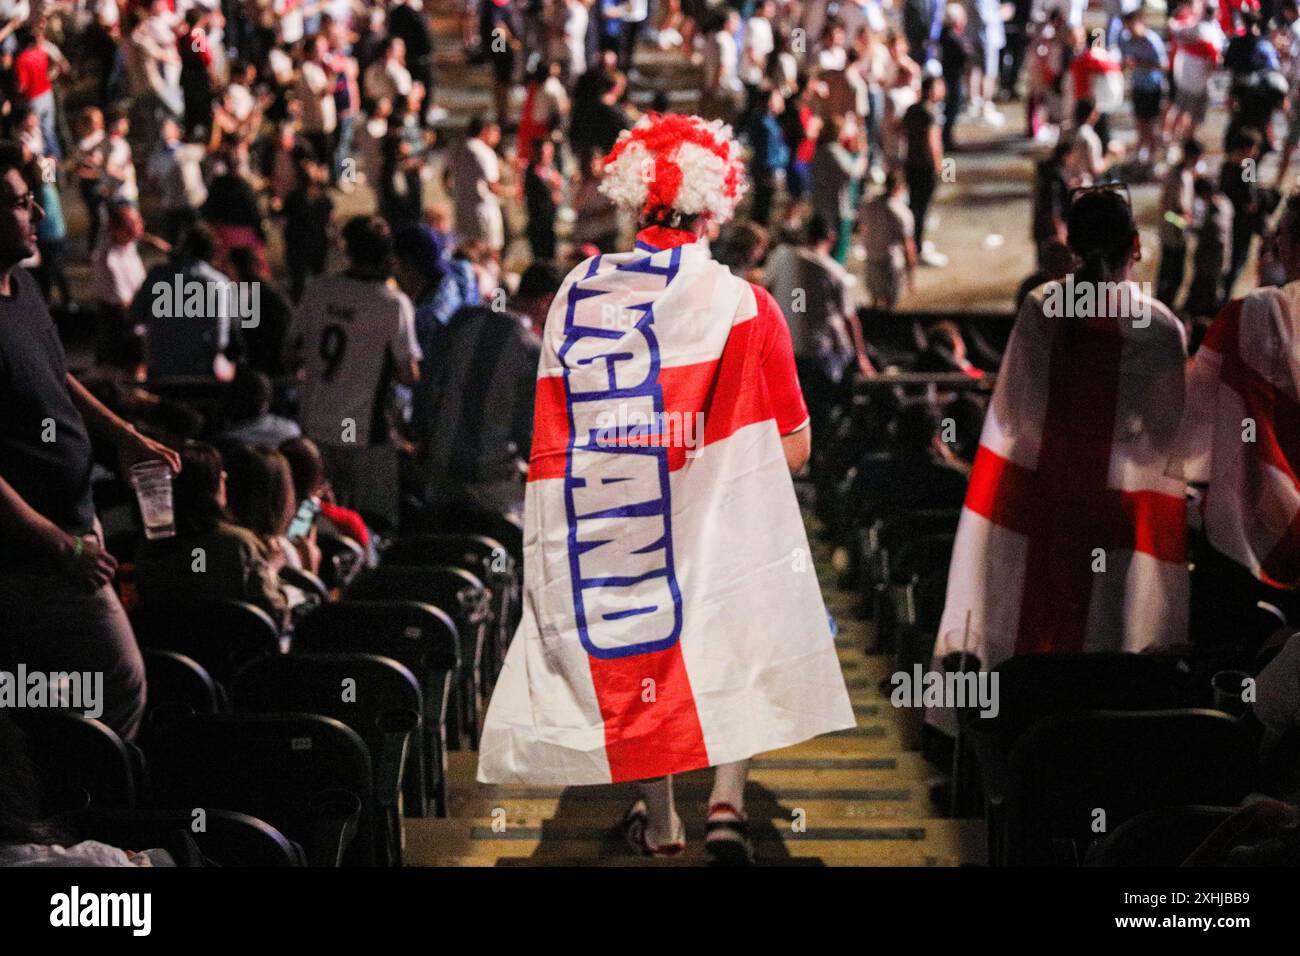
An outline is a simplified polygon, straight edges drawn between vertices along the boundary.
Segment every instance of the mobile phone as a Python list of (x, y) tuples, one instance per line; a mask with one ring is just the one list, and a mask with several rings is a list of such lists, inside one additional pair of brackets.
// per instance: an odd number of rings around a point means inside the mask
[(302, 501), (286, 533), (288, 538), (292, 540), (299, 540), (304, 538), (309, 534), (314, 523), (321, 510), (320, 501), (314, 497), (310, 497)]

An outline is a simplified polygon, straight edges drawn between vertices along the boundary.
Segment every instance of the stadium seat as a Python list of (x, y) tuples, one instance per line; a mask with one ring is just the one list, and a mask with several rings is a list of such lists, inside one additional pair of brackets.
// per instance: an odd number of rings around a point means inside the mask
[(249, 713), (295, 712), (321, 714), (345, 723), (367, 743), (372, 759), (376, 800), (384, 815), (387, 859), (391, 865), (401, 865), (401, 825), (399, 810), (402, 776), (410, 741), (415, 735), (416, 774), (424, 773), (418, 762), (422, 749), (418, 742), (423, 706), (418, 682), (410, 670), (393, 659), (369, 654), (344, 653), (340, 654), (293, 654), (250, 661), (236, 676), (232, 691), (236, 712)]
[(224, 691), (198, 662), (183, 654), (156, 648), (143, 648), (142, 655), (145, 663), (147, 694), (145, 722), (141, 729), (142, 747), (152, 733), (155, 723), (166, 721), (180, 715), (216, 713), (224, 709), (226, 704)]
[(70, 711), (48, 710), (14, 711), (26, 738), (42, 793), (42, 804), (49, 815), (82, 809), (131, 808), (136, 806), (144, 783), (144, 765), (138, 749), (123, 740), (110, 728), (100, 721)]
[[(878, 613), (893, 574), (892, 568), (899, 548), (922, 537), (934, 535), (955, 535), (961, 511), (953, 509), (922, 509), (911, 511), (901, 511), (873, 517), (866, 523), (857, 526), (858, 547), (855, 556), (857, 564), (857, 589), (865, 605), (873, 615)], [(894, 634), (891, 619), (877, 623), (875, 638), (882, 647), (891, 647)]]
[(1015, 743), (1037, 722), (1057, 714), (1094, 710), (1140, 711), (1177, 708), (1189, 703), (1184, 661), (1175, 656), (1084, 652), (1016, 655), (992, 669), (997, 673), (998, 714), (985, 719), (969, 709), (961, 714), (963, 735), (974, 754), (988, 817), (990, 858), (995, 859), (1003, 834), (1002, 820), (1009, 770), (1008, 762)]
[(521, 577), (519, 567), (503, 544), (485, 535), (461, 533), (400, 537), (383, 554), (384, 566), (410, 566), (423, 567), (445, 565), (464, 569), (479, 577), (489, 588), (492, 619), (491, 633), (484, 647), (483, 678), (485, 693), (489, 695), (518, 621), (521, 598)]
[(223, 867), (286, 867), (307, 865), (307, 857), (301, 846), (267, 823), (246, 814), (220, 809), (205, 810), (200, 818), (191, 810), (99, 810), (91, 809), (60, 817), (59, 822), (81, 840), (94, 840), (114, 846), (136, 850), (158, 847), (167, 849), (187, 838), (193, 841), (205, 861)]
[(418, 534), (460, 533), (482, 535), (502, 543), (518, 563), (523, 563), (523, 528), (515, 519), (494, 512), (465, 507), (447, 507), (422, 512), (412, 524), (408, 532)]
[(430, 797), (434, 802), (434, 812), (441, 817), (447, 814), (447, 716), (454, 677), (459, 662), (459, 640), (455, 624), (447, 613), (429, 605), (411, 601), (343, 601), (321, 607), (301, 621), (295, 633), (295, 653), (368, 653), (391, 658), (406, 666), (417, 678), (423, 699), (422, 732), (415, 757), (405, 775), (404, 805), (407, 815), (425, 816)]
[(359, 576), (343, 595), (348, 600), (411, 600), (426, 603), (445, 611), (455, 622), (460, 643), (459, 666), (448, 726), (448, 736), (453, 749), (460, 749), (462, 734), (470, 749), (477, 749), (479, 728), (485, 704), (482, 662), (489, 618), (487, 592), (480, 579), (466, 570), (443, 565), (428, 567), (391, 567), (382, 565)]
[(162, 604), (143, 605), (131, 612), (131, 621), (138, 642), (143, 647), (175, 651), (194, 659), (219, 683), (226, 684), (243, 663), (264, 654), (278, 654), (281, 648), (277, 626), (266, 612), (246, 602), (228, 601), (210, 605)]
[(1181, 865), (1194, 850), (1221, 824), (1237, 811), (1236, 807), (1183, 805), (1156, 808), (1142, 813), (1124, 822), (1089, 846), (1085, 859), (1085, 867), (1175, 867)]
[(332, 591), (346, 587), (365, 566), (366, 555), (362, 546), (350, 538), (318, 529), (317, 542), (322, 554), (320, 577), (327, 588)]
[(1003, 835), (998, 862), (1002, 865), (1079, 865), (1091, 840), (1150, 809), (1187, 804), (1230, 806), (1238, 803), (1255, 787), (1256, 758), (1247, 731), (1225, 714), (1209, 710), (1181, 709), (1148, 711), (1093, 711), (1059, 714), (1036, 723), (1015, 745), (1010, 755)]
[[(942, 612), (943, 592), (932, 585), (935, 580), (942, 580), (945, 584), (955, 535), (941, 533), (923, 535), (903, 541), (894, 548), (894, 553), (884, 558), (887, 577), (876, 584), (873, 605), (873, 617), (879, 642), (890, 646), (895, 645), (898, 631), (901, 627), (920, 627), (932, 634), (937, 630)], [(927, 606), (923, 608), (917, 603), (922, 591), (928, 597)], [(923, 590), (920, 586), (923, 579), (929, 579), (930, 585)]]
[(221, 703), (218, 687), (204, 668), (191, 658), (179, 653), (155, 648), (146, 648), (141, 652), (145, 663), (149, 706), (185, 706), (193, 713), (214, 713), (220, 709)]
[(280, 581), (300, 589), (307, 597), (309, 603), (323, 603), (329, 600), (329, 590), (320, 577), (304, 569), (289, 567), (282, 567), (279, 572)]
[(305, 848), (312, 866), (377, 865), (385, 862), (382, 835), (385, 824), (375, 802), (370, 754), (360, 735), (338, 720), (313, 714), (240, 714), (193, 716), (177, 720), (165, 728), (151, 751), (159, 806), (174, 809), (215, 808), (238, 811), (262, 819)]

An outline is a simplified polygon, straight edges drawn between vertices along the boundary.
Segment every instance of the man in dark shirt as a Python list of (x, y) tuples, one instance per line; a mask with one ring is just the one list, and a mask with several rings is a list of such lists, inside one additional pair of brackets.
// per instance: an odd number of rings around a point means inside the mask
[(432, 103), (435, 83), (435, 65), (433, 51), (433, 35), (419, 0), (400, 0), (387, 11), (388, 36), (402, 38), (406, 47), (406, 64), (414, 80), (424, 85), (426, 93), (425, 104)]
[(922, 82), (919, 101), (910, 106), (903, 116), (902, 125), (906, 144), (905, 177), (908, 185), (909, 205), (914, 217), (914, 240), (921, 261), (928, 265), (942, 265), (947, 261), (937, 254), (925, 243), (924, 234), (926, 215), (938, 183), (943, 161), (943, 148), (934, 113), (934, 106), (945, 98), (945, 84), (942, 78), (927, 75)]
[[(238, 360), (242, 355), (242, 325), (257, 325), (261, 304), (252, 298), (252, 291), (261, 285), (234, 283), (211, 265), (216, 256), (215, 238), (209, 226), (199, 223), (188, 230), (167, 261), (151, 268), (131, 304), (132, 323), (147, 330), (147, 364), (150, 383), (174, 379), (218, 377), (219, 359)], [(204, 306), (193, 308), (199, 293)]]
[(415, 390), (413, 428), (420, 453), (419, 464), (420, 495), (428, 507), (466, 505), (503, 514), (522, 515), (526, 468), (531, 449), (534, 397), (540, 342), (534, 330), (541, 330), (561, 277), (550, 264), (536, 263), (525, 270), (509, 309), (495, 308), (492, 302), (460, 309), (440, 334), (434, 352), (428, 358), (428, 371)]
[(74, 672), (102, 674), (101, 719), (125, 738), (135, 735), (144, 707), (144, 669), (129, 622), (110, 584), (117, 562), (104, 550), (91, 496), (91, 435), (115, 446), (123, 469), (141, 460), (160, 459), (179, 470), (177, 453), (148, 439), (99, 403), (67, 371), (64, 353), (47, 308), (34, 281), (17, 264), (35, 252), (36, 224), (44, 214), (29, 188), (20, 146), (0, 141), (0, 406), (5, 412), (0, 417), (0, 668), (12, 673), (23, 664), (29, 673)]
[(1231, 138), (1225, 138), (1225, 157), (1220, 169), (1220, 189), (1233, 206), (1232, 235), (1232, 248), (1229, 268), (1224, 278), (1223, 297), (1225, 301), (1233, 297), (1233, 288), (1247, 261), (1254, 236), (1262, 231), (1264, 220), (1260, 188), (1252, 171), (1260, 156), (1262, 137), (1257, 130), (1246, 128), (1233, 131)]
[(965, 100), (965, 76), (975, 54), (973, 42), (966, 32), (967, 16), (963, 7), (953, 5), (950, 10), (939, 38), (940, 58), (946, 93), (943, 128), (943, 146), (946, 151), (953, 149), (955, 125)]

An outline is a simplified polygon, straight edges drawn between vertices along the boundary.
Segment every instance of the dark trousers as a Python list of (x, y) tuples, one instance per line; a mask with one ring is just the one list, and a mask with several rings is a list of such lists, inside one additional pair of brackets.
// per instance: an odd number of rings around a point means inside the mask
[(1224, 278), (1224, 296), (1228, 299), (1232, 298), (1233, 288), (1243, 269), (1249, 254), (1251, 245), (1254, 235), (1254, 230), (1249, 223), (1244, 228), (1238, 228), (1234, 221), (1232, 232), (1232, 250), (1229, 270)]
[(619, 34), (618, 63), (619, 70), (625, 73), (633, 67), (636, 45), (645, 22), (641, 21), (625, 21), (621, 23)]
[(1097, 134), (1100, 141), (1103, 152), (1108, 151), (1111, 133), (1109, 115), (1101, 112), (1097, 121), (1094, 125), (1094, 130)]
[(1178, 292), (1184, 280), (1187, 248), (1183, 246), (1173, 246), (1162, 243), (1156, 288), (1156, 298), (1172, 309)]
[(99, 301), (97, 316), (95, 355), (96, 363), (103, 364), (112, 362), (121, 354), (123, 347), (131, 332), (130, 318), (127, 308), (114, 303)]
[(1006, 30), (1006, 46), (1001, 64), (1000, 87), (1010, 97), (1016, 96), (1016, 88), (1023, 65), (1028, 44), (1027, 26), (1008, 24)]
[(907, 165), (904, 170), (909, 193), (909, 205), (914, 217), (914, 240), (919, 251), (923, 241), (925, 221), (929, 206), (937, 185), (937, 173), (931, 165)]
[(87, 241), (89, 250), (93, 252), (96, 246), (101, 224), (101, 220), (105, 204), (105, 199), (99, 191), (100, 180), (96, 179), (78, 179), (79, 191), (87, 210), (89, 229)]
[(750, 218), (759, 225), (766, 226), (770, 219), (776, 191), (776, 183), (775, 178), (769, 170), (754, 176), (753, 181), (753, 199), (750, 214)]
[(38, 247), (41, 257), (41, 264), (31, 271), (47, 302), (51, 302), (51, 294), (54, 289), (59, 292), (62, 305), (66, 308), (72, 301), (69, 285), (64, 269), (64, 263), (66, 248), (66, 239), (38, 240)]
[(324, 164), (328, 166), (332, 164), (333, 156), (332, 134), (321, 131), (313, 131), (302, 134), (311, 146), (317, 162)]
[(552, 221), (545, 226), (535, 228), (530, 225), (526, 232), (534, 260), (541, 261), (554, 259), (556, 251), (556, 234)]
[(953, 149), (955, 128), (956, 123), (965, 100), (964, 82), (962, 76), (950, 77), (945, 76), (945, 83), (946, 93), (944, 105), (944, 114), (942, 130), (942, 140), (945, 152)]

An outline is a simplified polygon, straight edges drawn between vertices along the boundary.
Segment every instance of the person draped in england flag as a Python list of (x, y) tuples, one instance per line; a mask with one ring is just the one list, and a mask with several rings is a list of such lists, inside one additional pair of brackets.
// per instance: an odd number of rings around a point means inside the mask
[[(1289, 197), (1274, 234), (1271, 259), (1284, 270), (1281, 287), (1263, 287), (1228, 303), (1210, 326), (1192, 362), (1188, 384), (1188, 406), (1179, 448), (1186, 460), (1183, 475), (1189, 481), (1208, 484), (1201, 504), (1206, 547), (1198, 554), (1193, 592), (1194, 641), (1207, 644), (1234, 640), (1257, 641), (1268, 635), (1251, 633), (1253, 625), (1300, 624), (1300, 196)], [(1270, 613), (1254, 613), (1260, 601)]]
[[(1073, 274), (1040, 287), (1027, 297), (1016, 319), (983, 429), (957, 533), (935, 654), (936, 668), (953, 652), (966, 652), (988, 670), (1012, 655), (1037, 652), (1141, 650), (1186, 641), (1188, 608), (1185, 485), (1171, 459), (1184, 404), (1186, 341), (1181, 322), (1128, 277), (1142, 250), (1126, 192), (1099, 186), (1076, 192), (1067, 219), (1069, 246), (1081, 263)], [(930, 723), (951, 729), (951, 712), (935, 711)]]
[(641, 794), (623, 819), (630, 844), (645, 855), (673, 855), (685, 848), (685, 830), (673, 802), (672, 774), (715, 766), (706, 848), (724, 862), (751, 859), (742, 794), (751, 756), (855, 725), (790, 475), (806, 463), (812, 444), (787, 324), (771, 295), (715, 262), (700, 239), (709, 224), (728, 221), (744, 188), (740, 148), (725, 125), (690, 116), (649, 114), (622, 135), (604, 162), (603, 192), (638, 215), (640, 229), (632, 251), (594, 256), (570, 272), (554, 301), (543, 334), (525, 512), (525, 597), (522, 619), (492, 697), (481, 736), (478, 778), (481, 782), (581, 785), (639, 780)]

